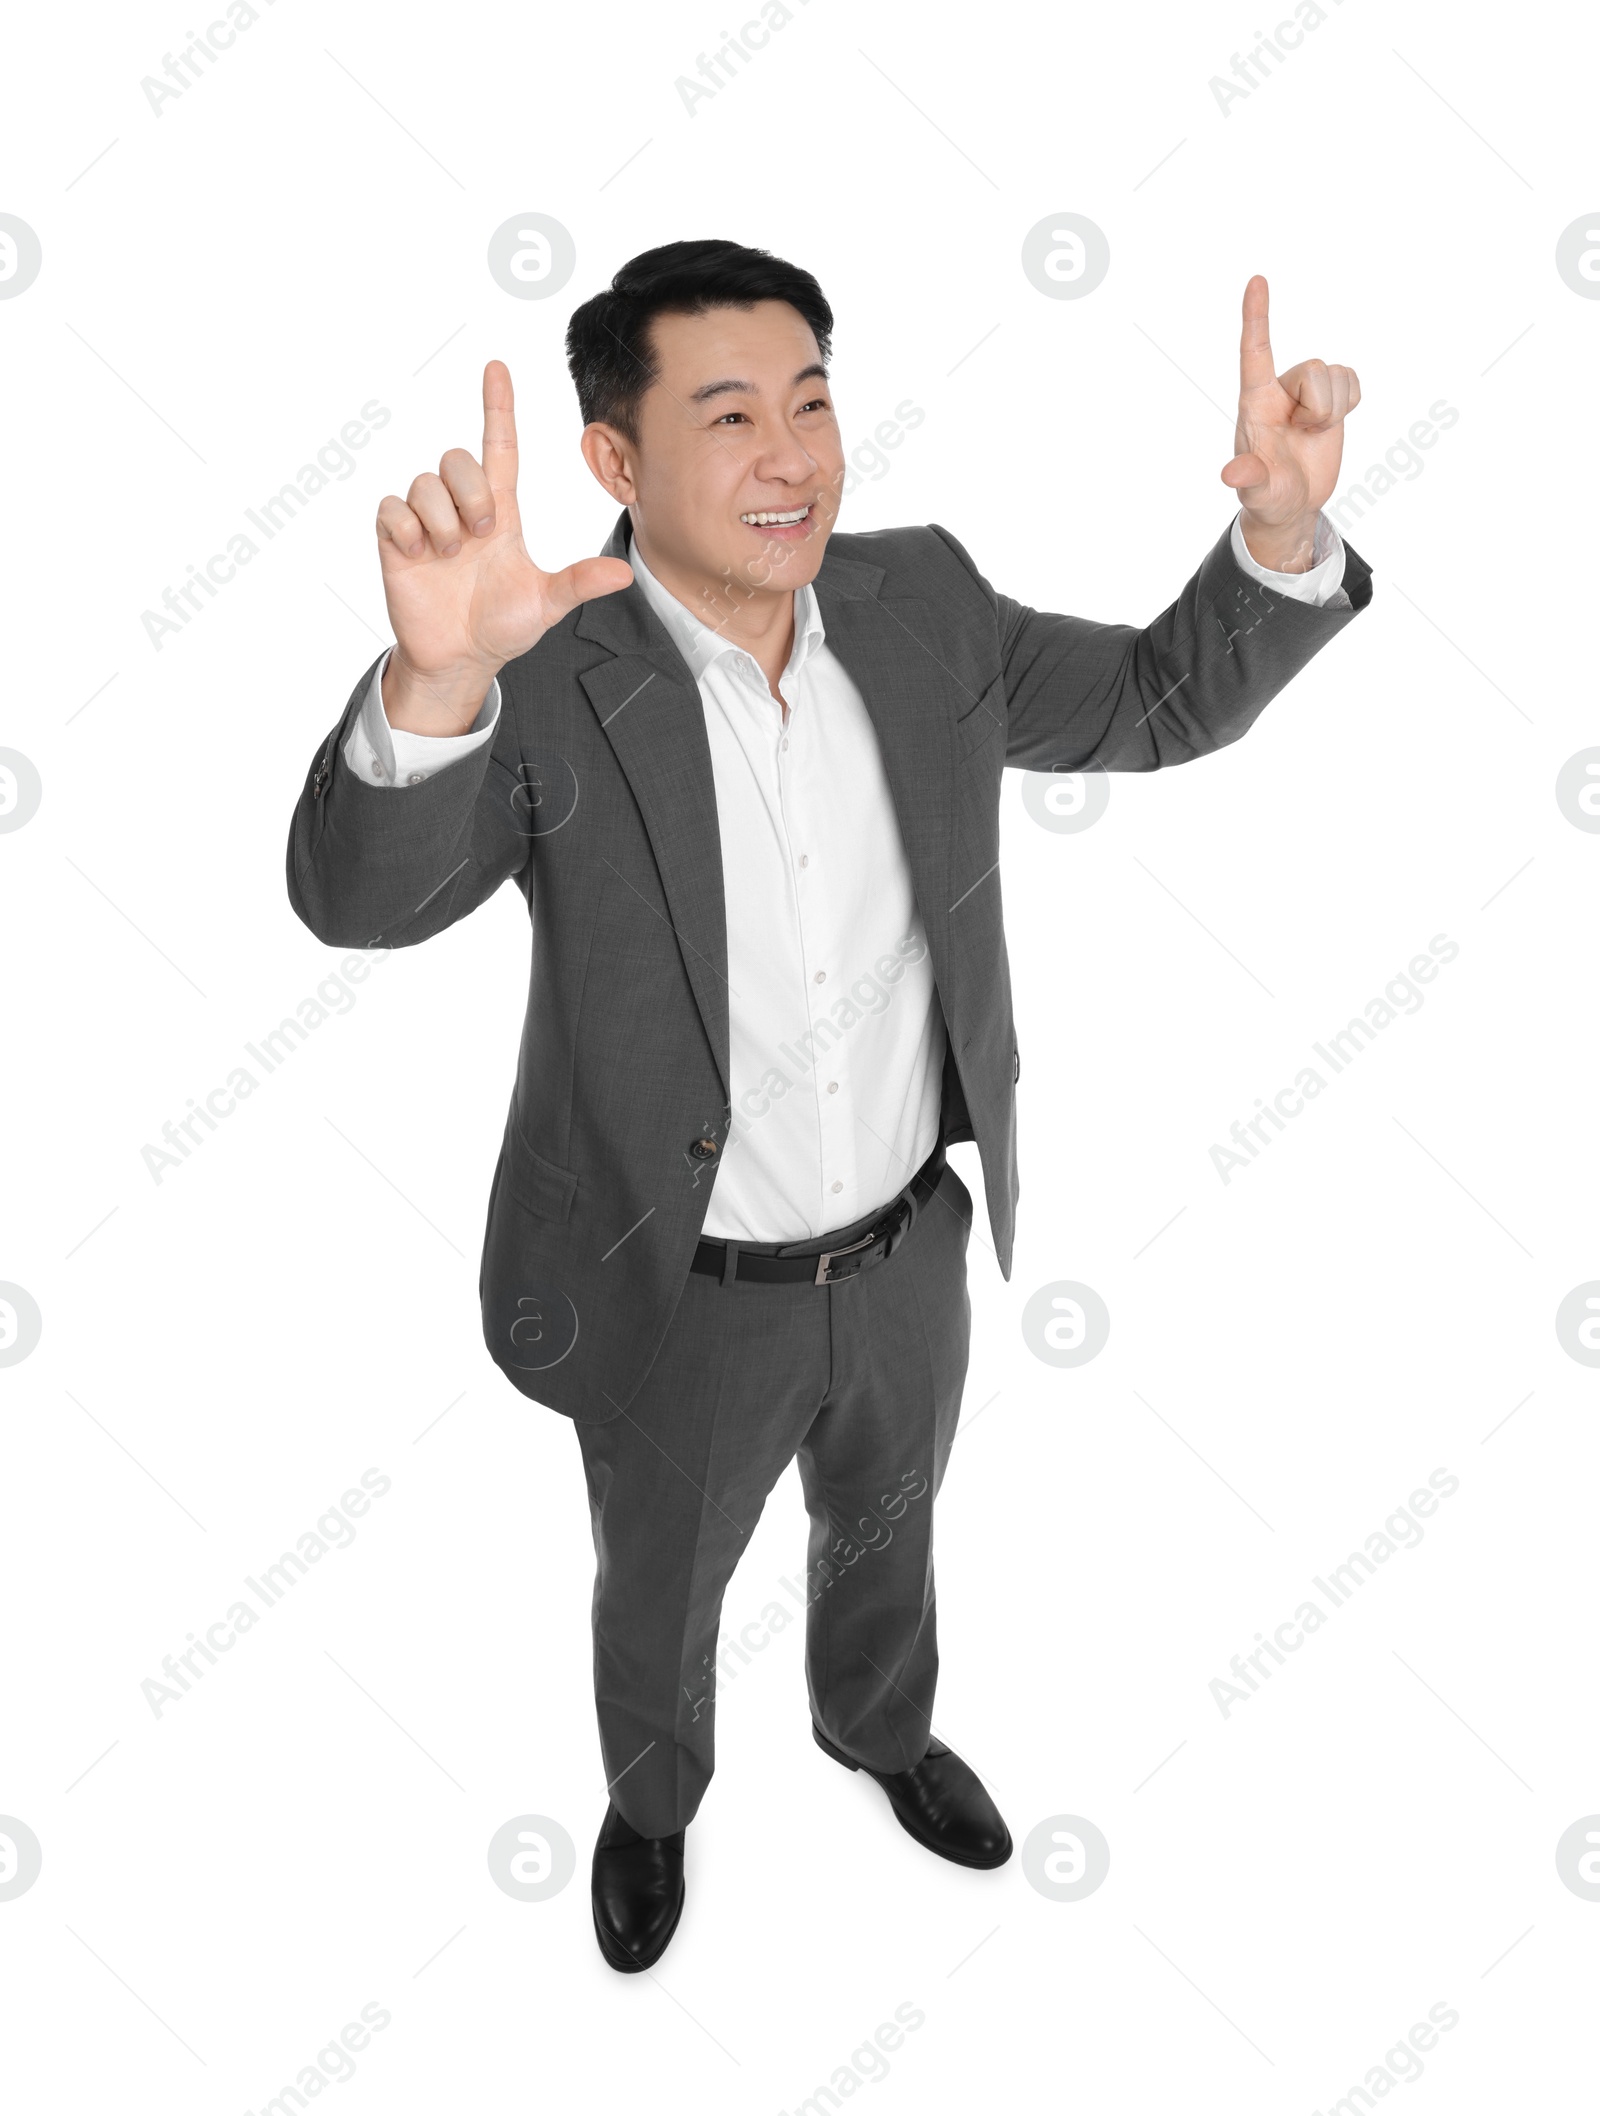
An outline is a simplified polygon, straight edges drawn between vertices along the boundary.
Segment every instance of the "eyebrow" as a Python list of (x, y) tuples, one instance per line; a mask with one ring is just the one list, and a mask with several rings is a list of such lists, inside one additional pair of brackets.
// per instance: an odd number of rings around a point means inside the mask
[[(698, 405), (724, 393), (759, 394), (757, 386), (746, 380), (728, 378), (706, 384), (692, 392), (688, 402)], [(797, 386), (803, 381), (815, 378), (827, 383), (827, 370), (819, 363), (813, 363), (799, 370), (792, 379), (791, 387)]]

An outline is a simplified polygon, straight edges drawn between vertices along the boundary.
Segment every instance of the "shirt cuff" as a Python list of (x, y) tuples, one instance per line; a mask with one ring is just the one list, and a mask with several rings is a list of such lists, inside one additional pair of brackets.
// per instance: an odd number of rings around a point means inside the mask
[(495, 678), (471, 728), (459, 737), (430, 737), (391, 727), (383, 709), (381, 681), (393, 649), (389, 650), (378, 664), (343, 751), (346, 766), (367, 785), (398, 787), (419, 784), (491, 740), (498, 720), (501, 701), (500, 686)]
[(1241, 516), (1236, 515), (1232, 524), (1231, 547), (1235, 561), (1248, 576), (1285, 595), (1316, 607), (1353, 608), (1349, 596), (1342, 584), (1345, 566), (1345, 549), (1338, 533), (1324, 513), (1319, 512), (1315, 528), (1311, 567), (1304, 572), (1288, 573), (1265, 568), (1251, 555), (1243, 537)]

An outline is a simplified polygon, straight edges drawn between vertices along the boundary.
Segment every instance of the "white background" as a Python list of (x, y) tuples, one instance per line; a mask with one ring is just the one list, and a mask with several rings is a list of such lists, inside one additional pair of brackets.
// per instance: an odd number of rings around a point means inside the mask
[[(39, 281), (1, 311), (7, 744), (42, 775), (39, 814), (0, 843), (10, 1014), (1, 1275), (39, 1303), (39, 1348), (3, 1373), (6, 1612), (0, 1804), (43, 1844), (40, 1880), (0, 1909), (6, 2059), (24, 2109), (259, 2110), (373, 2000), (391, 2015), (334, 2096), (345, 2106), (793, 2111), (907, 2001), (926, 2017), (864, 2094), (873, 2105), (1328, 2110), (1441, 2001), (1459, 2015), (1400, 2098), (1458, 2111), (1575, 2104), (1591, 2065), (1599, 1911), (1557, 1875), (1557, 1838), (1600, 1806), (1594, 1679), (1596, 1387), (1555, 1334), (1557, 1304), (1600, 1272), (1594, 1210), (1595, 836), (1557, 808), (1557, 771), (1599, 738), (1592, 665), (1595, 305), (1557, 276), (1557, 236), (1593, 210), (1593, 40), (1575, 14), (1341, 5), (1225, 116), (1208, 84), (1276, 18), (1221, 4), (935, 13), (813, 0), (692, 117), (673, 84), (743, 18), (687, 5), (417, 10), (281, 1), (158, 117), (139, 85), (202, 19), (169, 8), (87, 5), (13, 26), (0, 198), (43, 242)], [(498, 1377), (479, 1337), (476, 1259), (524, 1002), (527, 927), (514, 890), (423, 949), (398, 954), (159, 1185), (140, 1153), (339, 965), (287, 907), (283, 843), (304, 771), (387, 632), (370, 524), (379, 498), (477, 434), (482, 361), (507, 358), (519, 389), (523, 517), (541, 563), (597, 551), (614, 513), (583, 467), (560, 343), (569, 311), (643, 247), (704, 233), (765, 245), (814, 269), (837, 310), (836, 399), (852, 446), (910, 397), (926, 420), (851, 499), (844, 526), (942, 522), (999, 588), (1039, 606), (1144, 623), (1173, 598), (1225, 524), (1241, 288), (1265, 271), (1279, 368), (1312, 353), (1359, 369), (1342, 489), (1444, 398), (1460, 418), (1349, 534), (1376, 574), (1374, 600), (1234, 749), (1180, 771), (1112, 781), (1108, 813), (1081, 835), (1041, 829), (1006, 777), (1003, 873), (1021, 1052), (1021, 1229), (1009, 1285), (988, 1250), (975, 1149), (956, 1150), (978, 1198), (967, 1419), (940, 1502), (941, 1732), (985, 1774), (1017, 1837), (1062, 1814), (1105, 1832), (1110, 1877), (1080, 1902), (933, 1860), (809, 1740), (796, 1623), (723, 1690), (718, 1775), (689, 1838), (689, 1908), (657, 1971), (622, 1980), (597, 1955), (585, 1894), (604, 1791), (589, 1690), (590, 1535), (573, 1433)], [(360, 1529), (159, 1719), (139, 1688), (371, 1467), (393, 1480)], [(1226, 1185), (1209, 1152), (1439, 933), (1460, 949), (1425, 995)], [(393, 417), (333, 484), (157, 652), (141, 619), (372, 398)], [(1208, 1687), (1440, 1468), (1460, 1489), (1297, 1654), (1225, 1717)], [(484, 267), (491, 231), (534, 210), (573, 232), (578, 271), (550, 301), (511, 299)], [(1030, 1294), (1063, 1279), (1095, 1287), (1113, 1319), (1105, 1351), (1067, 1372), (1034, 1357), (1019, 1327)], [(1107, 232), (1112, 270), (1084, 300), (1046, 300), (1019, 268), (1026, 231), (1067, 210)], [(577, 1875), (547, 1902), (517, 1903), (489, 1878), (490, 1835), (531, 1812), (571, 1834)], [(804, 1516), (787, 1476), (727, 1596), (736, 1631), (803, 1562)]]

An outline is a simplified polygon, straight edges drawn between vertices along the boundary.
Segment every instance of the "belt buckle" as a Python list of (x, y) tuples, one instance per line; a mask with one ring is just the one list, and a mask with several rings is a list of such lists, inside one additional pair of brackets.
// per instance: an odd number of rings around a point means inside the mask
[(849, 1278), (859, 1274), (859, 1265), (856, 1271), (844, 1273), (837, 1280), (830, 1275), (830, 1268), (834, 1258), (851, 1255), (871, 1246), (879, 1237), (875, 1230), (869, 1233), (855, 1243), (839, 1249), (820, 1253), (813, 1282), (817, 1286), (846, 1282)]

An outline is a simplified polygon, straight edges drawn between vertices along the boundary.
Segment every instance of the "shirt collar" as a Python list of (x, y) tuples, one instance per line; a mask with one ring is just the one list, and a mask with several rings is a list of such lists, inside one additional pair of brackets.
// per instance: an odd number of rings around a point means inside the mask
[[(669, 633), (697, 680), (723, 654), (741, 655), (755, 668), (754, 658), (727, 635), (704, 622), (664, 586), (646, 564), (635, 540), (630, 535), (626, 559), (642, 592)], [(786, 678), (796, 673), (825, 642), (825, 631), (818, 600), (810, 582), (794, 592), (795, 639), (784, 673)]]

